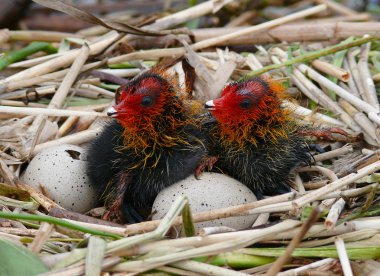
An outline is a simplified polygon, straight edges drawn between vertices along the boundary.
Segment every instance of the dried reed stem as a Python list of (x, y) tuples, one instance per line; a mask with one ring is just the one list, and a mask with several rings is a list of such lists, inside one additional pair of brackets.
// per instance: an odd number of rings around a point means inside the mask
[(378, 161), (361, 169), (354, 173), (352, 173), (329, 184), (317, 190), (315, 190), (299, 198), (294, 200), (292, 203), (295, 208), (300, 208), (305, 205), (321, 197), (322, 196), (332, 192), (354, 182), (362, 177), (370, 174), (380, 169), (380, 161)]
[(42, 222), (39, 229), (38, 230), (35, 238), (31, 244), (29, 244), (29, 249), (33, 252), (37, 253), (40, 252), (41, 249), (44, 244), (49, 238), (53, 232), (54, 228), (54, 226), (55, 225), (44, 222)]
[(336, 248), (338, 253), (340, 262), (345, 276), (353, 276), (353, 275), (350, 263), (347, 252), (345, 247), (344, 242), (341, 238), (336, 238), (335, 243)]
[(356, 15), (357, 13), (357, 12), (341, 4), (334, 1), (326, 0), (316, 0), (314, 1), (321, 4), (325, 4), (329, 7), (328, 8), (339, 14), (348, 15)]
[[(204, 40), (191, 45), (191, 47), (194, 51), (209, 47), (214, 46), (222, 42), (230, 40), (234, 38), (263, 31), (264, 30), (289, 22), (308, 16), (315, 14), (326, 9), (326, 5), (321, 5), (314, 7), (298, 12), (251, 27), (245, 28), (242, 30), (237, 31), (217, 37)], [(185, 47), (166, 49), (164, 51), (150, 50), (134, 53), (123, 55), (109, 59), (108, 64), (114, 64), (121, 63), (127, 61), (145, 58), (147, 57), (154, 58), (159, 58), (171, 56), (180, 56), (185, 54)]]
[(79, 38), (83, 38), (83, 36), (77, 34), (61, 32), (47, 31), (38, 31), (26, 30), (28, 31), (21, 30), (15, 31), (11, 30), (13, 31), (9, 31), (9, 36), (10, 34), (9, 40), (18, 41), (38, 41), (55, 42), (59, 42), (63, 39), (69, 38), (72, 37)]
[[(290, 193), (277, 196), (246, 204), (228, 207), (205, 212), (197, 213), (193, 214), (194, 223), (216, 219), (239, 215), (246, 214), (248, 210), (262, 206), (272, 203), (278, 203), (291, 200), (294, 197), (295, 193)], [(126, 231), (129, 235), (141, 233), (151, 231), (156, 228), (160, 221), (159, 219), (154, 221), (150, 221), (129, 225), (126, 226)], [(177, 218), (173, 224), (173, 226), (181, 224), (181, 219)]]
[(332, 90), (341, 97), (359, 109), (367, 113), (369, 118), (374, 122), (380, 125), (380, 116), (376, 113), (378, 113), (377, 109), (371, 105), (359, 99), (345, 90), (341, 87), (324, 77), (314, 70), (304, 64), (300, 64), (298, 67), (303, 73), (307, 75), (314, 80), (327, 88)]
[(346, 202), (345, 201), (343, 198), (341, 198), (333, 204), (331, 208), (325, 221), (325, 227), (328, 229), (334, 228), (338, 220), (340, 214), (343, 210)]
[(107, 117), (107, 115), (102, 113), (88, 111), (72, 110), (65, 109), (65, 110), (53, 108), (40, 108), (24, 107), (4, 106), (0, 106), (0, 113), (16, 114), (29, 115), (41, 115), (58, 117), (81, 116)]
[(336, 259), (332, 258), (327, 258), (325, 259), (311, 263), (307, 265), (293, 269), (288, 270), (284, 272), (281, 272), (276, 275), (280, 276), (292, 276), (301, 274), (306, 271), (315, 268), (317, 268), (330, 263), (334, 261)]
[(325, 62), (321, 60), (315, 60), (311, 62), (311, 64), (312, 66), (319, 71), (334, 77), (342, 81), (347, 82), (350, 77), (349, 73), (345, 70), (341, 68), (334, 66), (334, 65), (327, 62)]
[(192, 249), (190, 249), (157, 257), (148, 258), (141, 261), (131, 261), (120, 264), (112, 268), (111, 271), (117, 272), (118, 271), (122, 272), (126, 271), (137, 272), (143, 272), (166, 264), (198, 256), (203, 256), (219, 254), (220, 253), (237, 249), (242, 248), (271, 236), (277, 233), (282, 232), (297, 227), (300, 223), (296, 221), (287, 220), (265, 229), (260, 233), (260, 230), (255, 230), (261, 234), (256, 235), (252, 235), (248, 237), (242, 237), (214, 244)]
[(331, 117), (314, 111), (301, 106), (288, 101), (283, 101), (281, 105), (293, 111), (294, 114), (301, 117), (305, 120), (318, 123), (324, 123), (330, 125), (338, 126), (341, 127), (345, 127), (344, 123), (336, 119)]
[(364, 89), (361, 93), (365, 94), (364, 98), (366, 99), (369, 104), (376, 108), (378, 112), (380, 111), (378, 97), (377, 99), (377, 94), (373, 79), (369, 70), (368, 62), (368, 58), (371, 45), (371, 43), (368, 43), (361, 46), (361, 50), (358, 65), (361, 82)]
[(205, 263), (188, 260), (182, 260), (184, 261), (180, 261), (172, 263), (169, 265), (174, 267), (199, 273), (201, 275), (211, 275), (230, 276), (248, 276), (249, 274), (244, 273), (225, 268), (221, 267), (219, 267)]
[(69, 144), (79, 145), (90, 141), (94, 139), (96, 136), (101, 130), (101, 128), (97, 128), (95, 129), (91, 129), (83, 131), (70, 135), (54, 140), (39, 144), (35, 147), (32, 153), (32, 157), (33, 156), (45, 149), (51, 147), (59, 145), (68, 143)]
[(94, 236), (89, 237), (88, 250), (86, 257), (85, 270), (85, 276), (100, 275), (101, 275), (101, 264), (103, 260), (105, 254), (106, 246), (106, 241), (100, 237)]
[[(60, 56), (29, 68), (6, 78), (6, 79), (0, 81), (0, 91), (3, 91), (6, 86), (11, 82), (14, 82), (31, 78), (43, 75), (54, 71), (57, 69), (68, 66), (70, 64), (76, 59), (79, 53), (80, 49), (76, 49), (65, 53), (65, 55)], [(99, 53), (117, 39), (119, 33), (112, 31), (101, 37), (96, 41), (89, 44), (90, 51), (90, 55), (94, 55)]]
[(345, 154), (353, 152), (353, 146), (349, 144), (347, 144), (342, 147), (334, 150), (333, 150), (313, 156), (313, 158), (315, 162), (319, 162), (335, 158)]
[(380, 145), (380, 138), (376, 130), (375, 126), (368, 118), (364, 113), (360, 112), (349, 103), (343, 99), (340, 98), (338, 102), (347, 112), (363, 130), (364, 134), (366, 134), (371, 139), (366, 139), (366, 141), (375, 146)]
[(312, 213), (310, 215), (306, 222), (304, 222), (299, 230), (298, 234), (295, 236), (293, 238), (287, 247), (283, 255), (278, 258), (271, 266), (269, 270), (267, 271), (266, 275), (269, 276), (276, 276), (277, 274), (290, 258), (292, 253), (294, 250), (299, 244), (305, 235), (309, 230), (311, 226), (315, 223), (318, 218), (319, 213), (318, 209), (314, 209)]

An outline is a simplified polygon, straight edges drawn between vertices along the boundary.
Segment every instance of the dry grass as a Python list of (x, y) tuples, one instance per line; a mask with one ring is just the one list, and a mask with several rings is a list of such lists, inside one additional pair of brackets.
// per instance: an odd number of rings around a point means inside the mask
[[(49, 269), (44, 275), (114, 275), (131, 275), (156, 270), (164, 274), (195, 275), (295, 275), (299, 273), (323, 273), (351, 275), (377, 270), (379, 262), (359, 261), (380, 258), (380, 210), (378, 190), (380, 163), (380, 120), (378, 94), (380, 50), (378, 46), (380, 22), (369, 22), (368, 14), (361, 14), (328, 0), (319, 1), (308, 8), (252, 26), (249, 21), (256, 16), (254, 11), (240, 11), (233, 1), (209, 1), (163, 17), (139, 30), (154, 32), (173, 29), (179, 25), (202, 16), (217, 17), (213, 13), (223, 8), (240, 12), (224, 28), (194, 29), (192, 40), (184, 30), (175, 30), (166, 36), (140, 37), (98, 27), (82, 30), (76, 34), (42, 31), (26, 31), (0, 30), (0, 49), (17, 50), (35, 39), (48, 42), (62, 50), (55, 54), (35, 54), (9, 65), (0, 81), (0, 183), (0, 237), (34, 252)], [(290, 99), (284, 103), (299, 123), (322, 127), (343, 129), (350, 135), (345, 137), (332, 132), (332, 140), (317, 141), (327, 152), (316, 154), (313, 166), (297, 169), (292, 192), (237, 206), (192, 214), (192, 219), (179, 216), (187, 203), (187, 198), (179, 198), (163, 220), (129, 225), (118, 225), (65, 210), (47, 196), (20, 182), (20, 176), (29, 160), (44, 149), (65, 143), (83, 146), (97, 135), (105, 118), (104, 110), (111, 104), (117, 82), (110, 84), (110, 80), (124, 81), (119, 77), (130, 78), (163, 59), (184, 56), (188, 58), (198, 77), (193, 93), (199, 100), (215, 98), (226, 83), (248, 75), (269, 74), (288, 85)], [(198, 229), (199, 236), (168, 238), (167, 233), (172, 226), (184, 225), (191, 228), (192, 223), (253, 213), (260, 214), (252, 229), (238, 231), (225, 227)], [(170, 71), (184, 84), (184, 73), (179, 60)], [(124, 53), (121, 44), (136, 47), (132, 52)], [(252, 49), (248, 52), (234, 51), (236, 46)], [(180, 42), (176, 47), (165, 47)], [(258, 244), (262, 250), (255, 250)]]

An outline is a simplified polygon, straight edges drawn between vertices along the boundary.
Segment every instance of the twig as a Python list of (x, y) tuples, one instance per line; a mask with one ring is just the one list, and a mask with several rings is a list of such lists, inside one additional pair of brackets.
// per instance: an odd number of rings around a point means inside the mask
[(32, 157), (33, 156), (42, 151), (42, 150), (50, 147), (68, 143), (69, 144), (79, 145), (90, 141), (94, 139), (96, 136), (101, 130), (101, 128), (97, 128), (95, 129), (91, 129), (82, 131), (74, 134), (68, 135), (58, 139), (50, 141), (37, 145), (34, 149), (32, 153)]
[(357, 46), (376, 40), (375, 38), (371, 37), (362, 38), (351, 42), (338, 44), (321, 50), (308, 53), (295, 58), (290, 59), (286, 61), (281, 64), (275, 64), (267, 66), (259, 70), (257, 70), (247, 74), (244, 78), (247, 78), (260, 75), (269, 71), (292, 65), (297, 63), (310, 61), (320, 57), (332, 54), (336, 52)]
[(304, 185), (303, 187), (303, 182), (299, 174), (300, 173), (296, 173), (295, 175), (295, 179), (294, 179), (297, 189), (300, 194), (304, 194), (306, 191)]
[(346, 71), (350, 73), (351, 78), (348, 79), (348, 85), (350, 89), (351, 90), (347, 89), (347, 91), (349, 91), (355, 96), (360, 98), (360, 96), (359, 91), (354, 79), (354, 75), (352, 71), (347, 58), (346, 57), (343, 61), (343, 66)]
[[(24, 229), (18, 228), (4, 227), (0, 227), (0, 232), (3, 233), (11, 234), (19, 236), (35, 236), (39, 233), (38, 230), (34, 229)], [(54, 232), (51, 234), (51, 238), (60, 238), (64, 239), (69, 237), (58, 232)]]
[[(79, 264), (81, 265), (77, 265), (70, 267), (64, 268), (57, 271), (53, 271), (42, 274), (39, 275), (41, 276), (68, 276), (66, 275), (75, 276), (79, 276), (84, 275), (85, 271), (85, 264)], [(106, 270), (115, 265), (121, 262), (122, 260), (120, 257), (116, 256), (110, 256), (102, 260), (101, 266), (101, 270)]]
[(92, 235), (89, 239), (88, 249), (86, 257), (85, 272), (85, 276), (101, 275), (101, 264), (105, 254), (106, 246), (106, 241), (99, 237), (93, 236)]
[(368, 62), (368, 58), (371, 45), (371, 43), (367, 43), (363, 45), (362, 44), (358, 65), (359, 69), (359, 73), (362, 85), (364, 89), (362, 92), (365, 98), (369, 104), (376, 108), (378, 112), (380, 111), (378, 97), (377, 99), (377, 94), (373, 79), (369, 70)]
[[(65, 53), (65, 55), (58, 57), (27, 69), (13, 75), (5, 79), (0, 81), (0, 92), (2, 92), (9, 82), (14, 82), (26, 79), (43, 75), (51, 72), (57, 69), (68, 66), (70, 64), (77, 58), (80, 49), (75, 49)], [(102, 37), (97, 41), (89, 44), (90, 51), (90, 55), (96, 54), (102, 51), (106, 47), (113, 42), (119, 36), (116, 32), (112, 31)]]
[(370, 144), (375, 145), (375, 146), (380, 145), (380, 138), (378, 134), (377, 133), (375, 125), (371, 122), (365, 114), (359, 111), (346, 101), (344, 99), (340, 98), (338, 102), (347, 112), (350, 116), (352, 116), (355, 121), (362, 129), (365, 135), (366, 135), (371, 139), (367, 139), (367, 140)]
[(21, 30), (16, 31), (12, 30), (13, 31), (9, 31), (9, 36), (10, 34), (9, 40), (18, 41), (38, 41), (55, 42), (59, 42), (63, 39), (70, 38), (70, 37), (83, 38), (83, 36), (77, 34), (60, 32), (49, 31), (45, 31)]
[[(354, 47), (348, 50), (347, 57), (348, 65), (351, 71), (355, 86), (351, 89), (355, 89), (354, 87), (356, 87), (356, 91), (358, 92), (359, 96), (359, 98), (363, 98), (364, 100), (363, 93), (364, 87), (360, 77), (360, 74), (357, 62), (356, 61), (356, 56), (359, 54), (360, 50), (358, 47)], [(365, 93), (364, 96), (366, 96)]]
[(63, 208), (56, 203), (41, 193), (37, 191), (32, 187), (28, 185), (22, 184), (24, 183), (17, 182), (17, 187), (22, 189), (23, 190), (28, 192), (32, 198), (42, 206), (45, 210), (50, 211), (53, 207), (58, 208)]
[[(341, 120), (345, 123), (352, 129), (358, 132), (360, 129), (349, 115), (334, 101), (329, 97), (303, 74), (297, 69), (300, 65), (293, 69), (293, 73), (294, 77), (300, 81), (304, 87), (299, 87), (301, 90), (307, 96), (314, 101), (315, 101), (323, 106), (327, 109), (333, 112), (338, 115)], [(272, 50), (277, 53), (283, 57), (285, 60), (287, 57), (286, 53), (283, 50), (276, 48)]]
[(276, 275), (280, 276), (292, 276), (300, 274), (305, 271), (315, 268), (317, 268), (330, 263), (334, 261), (336, 259), (332, 258), (327, 258), (325, 259), (311, 263), (307, 265), (293, 269), (288, 270), (284, 272), (281, 272)]
[(184, 261), (180, 261), (172, 263), (169, 265), (174, 267), (192, 271), (196, 272), (202, 275), (211, 275), (230, 276), (244, 276), (250, 275), (245, 273), (244, 273), (221, 267), (214, 266), (209, 264), (188, 260), (182, 260)]
[(336, 238), (335, 243), (336, 248), (338, 253), (341, 265), (343, 270), (344, 276), (353, 276), (353, 275), (350, 263), (347, 252), (345, 247), (344, 242), (341, 238)]
[(338, 178), (335, 173), (331, 170), (321, 166), (308, 166), (310, 167), (305, 167), (297, 169), (296, 171), (299, 172), (304, 172), (315, 171), (319, 172), (328, 178), (332, 181), (334, 181), (338, 180)]
[(333, 125), (341, 127), (345, 127), (344, 123), (336, 119), (331, 117), (314, 111), (288, 101), (283, 101), (281, 105), (292, 110), (293, 114), (294, 114), (303, 118), (303, 120), (306, 120), (314, 122), (315, 121), (318, 123), (324, 123), (329, 125)]
[[(176, 198), (176, 199), (167, 213), (158, 226), (154, 231), (131, 237), (127, 237), (116, 241), (110, 242), (107, 245), (107, 254), (116, 253), (120, 251), (125, 250), (138, 244), (141, 244), (160, 239), (166, 235), (176, 218), (182, 211), (183, 208), (188, 202), (187, 198), (180, 196)], [(83, 249), (77, 249), (72, 252), (72, 254), (65, 259), (57, 263), (53, 268), (58, 269), (77, 262), (84, 258), (86, 254), (87, 250)]]
[(313, 67), (319, 71), (334, 77), (342, 81), (347, 82), (349, 82), (348, 81), (350, 77), (349, 73), (347, 71), (333, 65), (327, 62), (321, 61), (323, 60), (316, 60), (312, 61), (311, 64)]
[(0, 113), (9, 114), (35, 115), (41, 115), (58, 117), (81, 116), (107, 117), (107, 115), (102, 113), (88, 111), (70, 110), (67, 109), (65, 110), (53, 108), (46, 108), (28, 107), (24, 107), (4, 106), (0, 106)]
[[(300, 222), (292, 221), (284, 221), (280, 223), (265, 229), (265, 234), (260, 232), (261, 236), (253, 235), (247, 237), (239, 238), (225, 241), (220, 243), (187, 250), (166, 255), (142, 260), (140, 261), (131, 261), (120, 264), (112, 268), (111, 271), (123, 271), (142, 272), (170, 263), (198, 256), (212, 255), (236, 249), (244, 247), (268, 237), (279, 232), (282, 232), (287, 230), (298, 226)], [(259, 230), (255, 230), (259, 232)]]
[(361, 110), (367, 113), (369, 118), (374, 122), (380, 125), (380, 116), (376, 113), (378, 113), (377, 109), (371, 105), (359, 99), (345, 90), (343, 88), (332, 82), (318, 73), (314, 70), (304, 64), (300, 64), (298, 67), (302, 72), (314, 80), (320, 83), (327, 88), (332, 90), (341, 97), (355, 106)]
[(313, 156), (313, 159), (316, 161), (314, 162), (319, 162), (335, 158), (345, 154), (353, 152), (353, 146), (349, 144), (347, 144), (342, 147), (334, 150), (333, 150)]
[(326, 4), (328, 7), (330, 9), (339, 14), (348, 15), (356, 15), (357, 13), (357, 12), (339, 3), (333, 1), (327, 0), (316, 0), (315, 2), (322, 4)]
[(336, 224), (338, 220), (340, 214), (343, 210), (345, 203), (346, 203), (344, 199), (342, 198), (341, 197), (338, 201), (333, 204), (331, 208), (325, 221), (325, 225), (327, 229), (331, 229), (331, 228), (335, 227)]
[[(63, 78), (67, 73), (70, 69), (65, 69), (63, 70), (57, 71), (53, 73), (46, 74), (35, 77), (28, 78), (13, 82), (14, 81), (7, 83), (2, 84), (1, 88), (5, 91), (13, 91), (13, 90), (31, 86), (45, 82), (53, 80), (59, 80)], [(101, 65), (103, 63), (99, 61), (96, 61), (98, 62), (89, 63), (83, 66), (81, 70), (81, 72), (92, 69)], [(0, 93), (1, 95), (1, 90)]]
[(291, 256), (291, 255), (295, 248), (296, 248), (310, 228), (316, 221), (318, 219), (319, 211), (318, 209), (313, 209), (313, 210), (306, 222), (303, 223), (298, 233), (292, 240), (286, 249), (283, 255), (276, 260), (271, 266), (269, 270), (267, 271), (266, 275), (269, 276), (275, 276), (280, 271), (284, 264), (288, 261)]
[(81, 48), (79, 52), (78, 52), (72, 65), (63, 80), (58, 89), (51, 100), (49, 104), (49, 108), (56, 108), (58, 109), (62, 107), (65, 100), (70, 89), (74, 83), (82, 67), (85, 63), (90, 53), (90, 49), (88, 45), (84, 44)]
[(270, 213), (262, 213), (261, 215), (260, 213), (252, 226), (252, 228), (266, 224), (268, 222), (270, 215)]
[(42, 248), (42, 247), (47, 240), (48, 240), (52, 233), (54, 229), (54, 226), (55, 225), (44, 222), (42, 222), (36, 234), (36, 236), (32, 243), (29, 245), (29, 249), (33, 252), (38, 253)]
[(215, 234), (225, 233), (228, 232), (233, 232), (237, 230), (229, 227), (223, 226), (217, 226), (215, 227), (206, 227), (199, 230), (199, 236), (203, 237)]
[(100, 231), (98, 231), (80, 226), (79, 225), (75, 225), (66, 221), (52, 217), (46, 216), (27, 214), (16, 214), (4, 212), (0, 211), (0, 218), (15, 219), (29, 220), (36, 221), (47, 222), (56, 225), (62, 226), (71, 229), (80, 231), (85, 233), (89, 233), (95, 235), (110, 237), (115, 239), (119, 239), (121, 237), (120, 236), (113, 234)]
[[(222, 218), (239, 215), (247, 214), (248, 210), (273, 203), (277, 203), (291, 200), (295, 196), (295, 192), (281, 195), (246, 204), (228, 207), (205, 212), (197, 213), (193, 214), (194, 223), (216, 219)], [(151, 231), (156, 228), (160, 221), (159, 219), (154, 221), (150, 221), (129, 225), (126, 226), (126, 231), (129, 235), (141, 233)], [(181, 224), (181, 220), (182, 219), (178, 218), (174, 221), (173, 226)]]
[(334, 191), (349, 184), (350, 184), (356, 180), (360, 179), (362, 177), (372, 173), (380, 169), (380, 160), (374, 163), (361, 169), (354, 173), (352, 173), (329, 184), (317, 190), (315, 190), (305, 195), (300, 198), (293, 201), (292, 203), (295, 208), (299, 208), (319, 198), (323, 195), (325, 195)]
[[(276, 19), (254, 26), (250, 27), (217, 37), (204, 40), (191, 45), (191, 47), (194, 51), (213, 46), (225, 41), (238, 37), (249, 34), (257, 33), (270, 28), (301, 18), (317, 13), (326, 9), (326, 5), (320, 5), (315, 7), (298, 12)], [(185, 52), (185, 47), (177, 48), (166, 49), (158, 54), (156, 50), (150, 50), (134, 53), (123, 55), (109, 59), (108, 64), (114, 64), (121, 63), (127, 61), (140, 59), (145, 58), (148, 56), (153, 57), (159, 57), (159, 58), (171, 56), (182, 56)], [(156, 53), (155, 55), (152, 53)]]

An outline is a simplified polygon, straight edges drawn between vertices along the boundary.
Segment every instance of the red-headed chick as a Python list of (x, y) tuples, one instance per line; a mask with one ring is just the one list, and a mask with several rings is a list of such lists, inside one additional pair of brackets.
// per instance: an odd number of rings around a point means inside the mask
[(104, 217), (106, 219), (118, 218), (121, 222), (135, 223), (146, 219), (146, 215), (150, 212), (154, 199), (161, 190), (194, 173), (206, 152), (199, 127), (199, 123), (185, 105), (178, 91), (178, 84), (161, 69), (155, 68), (133, 79), (120, 89), (120, 96), (117, 104), (108, 110), (108, 115), (116, 119), (106, 126), (100, 136), (95, 139), (88, 150), (88, 174), (93, 185), (97, 187), (100, 199), (105, 202), (108, 211)]
[(311, 160), (309, 150), (302, 136), (297, 133), (299, 128), (290, 118), (289, 111), (281, 108), (281, 102), (284, 95), (284, 89), (281, 84), (268, 78), (258, 77), (247, 80), (235, 82), (227, 85), (222, 92), (220, 98), (206, 102), (206, 106), (217, 121), (210, 128), (210, 155), (217, 157), (216, 167), (238, 180), (250, 188), (260, 200), (265, 195), (273, 195), (285, 193), (290, 191), (289, 183), (291, 170), (301, 163), (309, 164)]

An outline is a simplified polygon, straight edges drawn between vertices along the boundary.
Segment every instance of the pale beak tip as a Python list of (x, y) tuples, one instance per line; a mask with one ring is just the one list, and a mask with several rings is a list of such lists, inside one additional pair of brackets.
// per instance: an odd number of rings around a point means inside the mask
[(107, 115), (111, 117), (117, 117), (118, 113), (114, 107), (110, 107), (107, 111)]
[(213, 100), (209, 100), (211, 101), (207, 101), (205, 104), (205, 108), (209, 109), (210, 110), (214, 110), (215, 109), (215, 105)]

